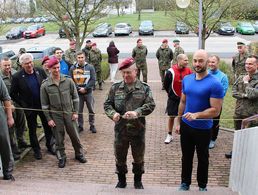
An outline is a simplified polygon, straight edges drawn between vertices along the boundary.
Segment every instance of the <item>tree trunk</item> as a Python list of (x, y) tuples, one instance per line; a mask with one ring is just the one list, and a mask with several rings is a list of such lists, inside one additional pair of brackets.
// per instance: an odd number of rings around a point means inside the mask
[(138, 21), (142, 20), (141, 19), (141, 10), (139, 8), (138, 13)]

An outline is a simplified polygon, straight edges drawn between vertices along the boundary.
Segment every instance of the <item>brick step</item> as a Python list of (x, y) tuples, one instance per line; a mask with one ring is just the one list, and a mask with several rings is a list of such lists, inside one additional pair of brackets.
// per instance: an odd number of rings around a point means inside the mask
[[(203, 195), (203, 192), (199, 192), (197, 187), (192, 187), (189, 192), (177, 192), (178, 187), (171, 187), (156, 185), (158, 186), (152, 185), (144, 185), (145, 189), (143, 190), (135, 190), (130, 182), (126, 189), (118, 189), (114, 188), (114, 185), (106, 184), (77, 183), (73, 182), (62, 181), (44, 180), (22, 180), (13, 182), (9, 181), (0, 181), (0, 194), (16, 195), (21, 194), (45, 194), (43, 195), (49, 194), (53, 195), (54, 194), (63, 194), (61, 195), (76, 194), (102, 195), (127, 194), (125, 195), (134, 194), (155, 195), (159, 194), (166, 195), (182, 195), (180, 194), (189, 195)], [(206, 194), (213, 195), (238, 195), (238, 193), (232, 192), (229, 188), (223, 187), (209, 187)]]

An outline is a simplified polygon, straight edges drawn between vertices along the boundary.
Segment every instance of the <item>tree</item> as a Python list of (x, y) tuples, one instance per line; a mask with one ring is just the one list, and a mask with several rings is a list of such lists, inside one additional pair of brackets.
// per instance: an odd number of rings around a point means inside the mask
[(35, 13), (36, 9), (35, 5), (34, 0), (30, 0), (29, 2), (30, 12), (30, 16), (33, 17)]
[(75, 36), (75, 38), (77, 49), (80, 49), (86, 37), (91, 29), (89, 29), (89, 25), (93, 23), (100, 18), (105, 16), (104, 10), (107, 6), (108, 0), (75, 0), (71, 1), (67, 0), (66, 1), (62, 0), (38, 0), (38, 3), (46, 10), (57, 19), (57, 22), (60, 27), (63, 27), (69, 40), (74, 39), (70, 36), (69, 29), (73, 29), (73, 33)]
[(117, 11), (117, 15), (120, 16), (120, 9), (121, 9), (125, 6), (129, 5), (132, 1), (133, 0), (111, 0), (112, 5), (113, 4)]
[[(223, 20), (223, 17), (227, 16), (231, 10), (241, 6), (241, 1), (237, 0), (204, 0), (202, 6), (203, 13), (202, 15), (203, 19), (202, 38), (202, 44), (201, 48), (205, 49), (205, 42), (216, 27), (217, 24)], [(181, 10), (183, 9), (177, 8), (182, 11), (176, 12), (176, 18), (180, 21), (184, 22), (185, 23), (189, 26), (191, 30), (196, 31), (198, 31), (198, 20), (199, 0), (192, 0), (188, 8)], [(173, 17), (175, 17), (175, 14), (173, 14)]]

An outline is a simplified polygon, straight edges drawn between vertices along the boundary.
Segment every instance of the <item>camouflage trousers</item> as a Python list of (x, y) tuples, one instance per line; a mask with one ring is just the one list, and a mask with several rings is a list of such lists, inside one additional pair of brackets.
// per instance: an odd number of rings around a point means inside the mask
[(102, 74), (101, 70), (100, 70), (96, 72), (96, 78), (99, 85), (102, 84)]
[(160, 74), (162, 85), (163, 87), (164, 83), (163, 85), (164, 82), (165, 74), (167, 70), (161, 70), (160, 68)]
[(133, 165), (133, 170), (132, 170), (134, 174), (140, 174), (144, 173), (144, 164), (145, 142), (145, 129), (141, 128), (137, 129), (132, 129), (136, 132), (132, 133), (127, 128), (123, 128), (119, 129), (115, 127), (115, 133), (114, 150), (116, 161), (116, 173), (119, 174), (124, 174), (128, 172), (127, 167), (127, 157), (129, 146), (131, 146), (132, 154), (134, 160)]
[(140, 75), (142, 71), (143, 81), (143, 82), (147, 83), (147, 68), (142, 68), (144, 69), (137, 68), (138, 72), (137, 70), (137, 76), (140, 81)]

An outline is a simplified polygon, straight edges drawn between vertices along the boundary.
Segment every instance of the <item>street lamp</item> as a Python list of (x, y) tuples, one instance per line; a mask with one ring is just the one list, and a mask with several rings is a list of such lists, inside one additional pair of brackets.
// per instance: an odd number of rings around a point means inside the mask
[[(202, 27), (203, 29), (202, 17), (203, 13), (202, 15), (202, 0), (199, 0), (199, 16), (198, 20), (199, 18), (198, 33), (199, 39), (198, 44), (199, 42), (199, 47), (197, 48), (201, 49), (202, 47)], [(190, 2), (190, 0), (176, 0), (176, 3), (179, 8), (187, 8), (189, 6)]]

